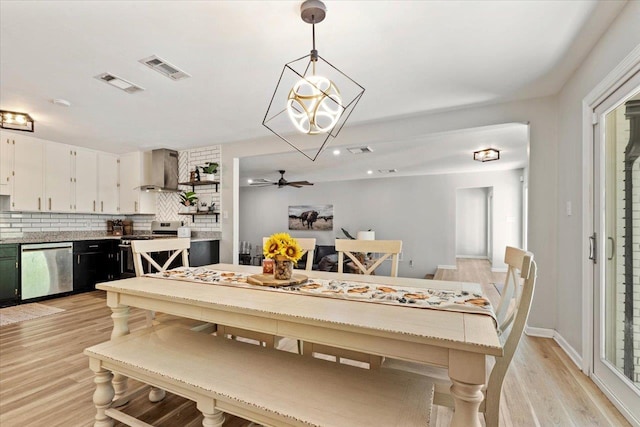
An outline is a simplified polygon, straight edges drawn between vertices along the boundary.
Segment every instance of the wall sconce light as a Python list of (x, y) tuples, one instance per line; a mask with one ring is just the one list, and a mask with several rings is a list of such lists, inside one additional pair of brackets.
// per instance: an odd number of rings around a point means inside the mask
[(500, 159), (500, 151), (496, 149), (492, 148), (487, 148), (479, 151), (475, 151), (473, 156), (474, 160), (482, 162), (492, 161)]
[(34, 132), (34, 120), (29, 114), (9, 111), (0, 110), (0, 128), (13, 130), (17, 130), (30, 132)]
[[(285, 64), (267, 111), (263, 120), (263, 125), (276, 135), (312, 161), (325, 149), (330, 139), (337, 136), (363, 94), (365, 89), (345, 74), (321, 57), (315, 47), (315, 24), (323, 21), (326, 15), (326, 6), (319, 0), (305, 0), (300, 7), (302, 21), (312, 24), (313, 47), (310, 54)], [(308, 154), (304, 152), (317, 150), (315, 154)]]

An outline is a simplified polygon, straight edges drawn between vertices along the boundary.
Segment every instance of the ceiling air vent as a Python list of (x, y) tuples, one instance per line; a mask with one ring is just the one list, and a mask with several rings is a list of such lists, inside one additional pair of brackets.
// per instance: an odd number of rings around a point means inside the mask
[(175, 81), (187, 78), (192, 76), (187, 73), (170, 64), (166, 61), (154, 55), (140, 60), (138, 61), (147, 66), (165, 76)]
[(369, 153), (373, 152), (373, 149), (371, 147), (367, 146), (364, 146), (360, 147), (351, 147), (346, 149), (353, 154), (358, 154)]
[(396, 173), (398, 172), (397, 169), (393, 168), (395, 169), (378, 169), (379, 173), (386, 174)]
[(104, 82), (119, 89), (131, 94), (145, 90), (141, 87), (121, 78), (110, 73), (103, 73), (101, 74), (95, 77), (95, 78)]

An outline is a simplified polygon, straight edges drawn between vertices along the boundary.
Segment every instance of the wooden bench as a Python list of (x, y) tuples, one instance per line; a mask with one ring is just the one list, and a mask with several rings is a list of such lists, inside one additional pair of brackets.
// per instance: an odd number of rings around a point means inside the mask
[(90, 368), (95, 374), (96, 389), (93, 398), (97, 411), (95, 427), (112, 426), (114, 419), (131, 426), (149, 426), (111, 406), (114, 392), (111, 380), (113, 371), (195, 401), (198, 409), (204, 414), (203, 426), (222, 427), (224, 420), (224, 412), (229, 413), (266, 426), (424, 426), (428, 427), (434, 383), (424, 377), (404, 372), (379, 370), (375, 371), (304, 357), (299, 355), (212, 336), (169, 325), (157, 325), (85, 349), (84, 354), (90, 358)]

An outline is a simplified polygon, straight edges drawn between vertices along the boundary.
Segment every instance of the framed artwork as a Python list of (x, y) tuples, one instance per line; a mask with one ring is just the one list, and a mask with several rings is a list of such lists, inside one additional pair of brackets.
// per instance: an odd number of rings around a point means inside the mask
[(329, 231), (333, 230), (333, 205), (299, 205), (295, 206), (289, 206), (288, 211), (288, 218), (289, 230), (304, 230), (325, 231)]

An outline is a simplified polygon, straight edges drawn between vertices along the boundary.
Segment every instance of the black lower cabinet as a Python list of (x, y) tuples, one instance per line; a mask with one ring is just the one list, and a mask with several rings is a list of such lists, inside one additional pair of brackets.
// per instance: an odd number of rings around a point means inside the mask
[(219, 240), (210, 240), (208, 241), (200, 241), (192, 242), (189, 253), (189, 262), (191, 266), (195, 267), (219, 263)]
[(73, 282), (73, 288), (75, 292), (89, 291), (94, 290), (96, 283), (119, 279), (119, 258), (120, 254), (118, 250), (117, 240), (96, 240), (94, 241), (80, 241), (74, 242), (73, 257), (74, 255)]
[(4, 244), (0, 246), (0, 306), (7, 305), (12, 305), (20, 301), (20, 285), (19, 262), (19, 245), (15, 244)]

